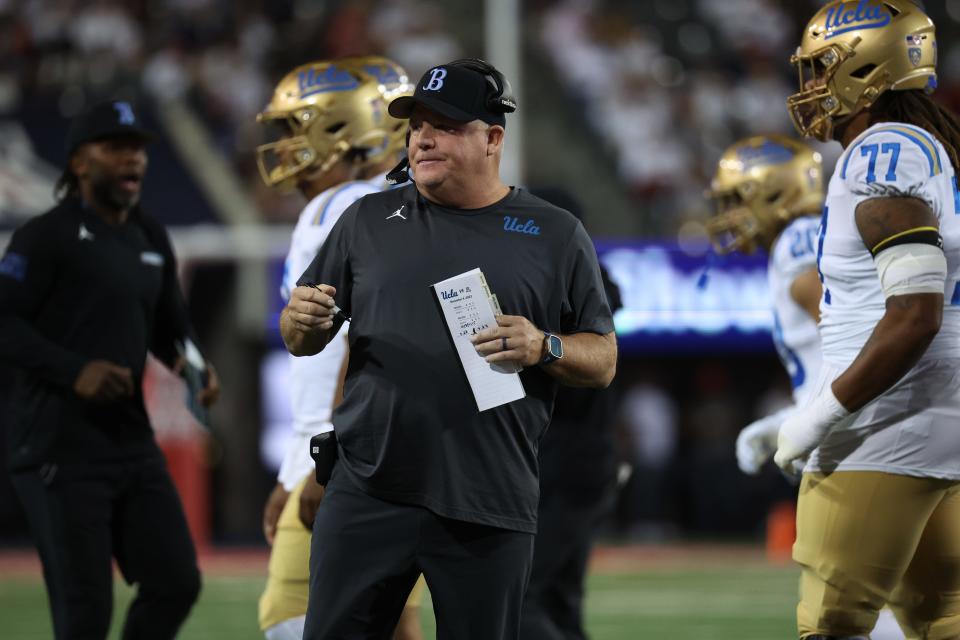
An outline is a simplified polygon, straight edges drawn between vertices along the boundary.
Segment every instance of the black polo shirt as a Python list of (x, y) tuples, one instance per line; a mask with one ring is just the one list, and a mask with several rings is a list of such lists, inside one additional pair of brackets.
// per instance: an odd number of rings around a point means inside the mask
[(343, 403), (334, 411), (333, 421), (340, 444), (340, 463), (353, 482), (365, 491), (383, 499), (423, 506), (444, 517), (535, 533), (538, 496), (538, 444), (550, 419), (557, 383), (538, 366), (521, 372), (526, 398), (479, 413), (430, 285), (479, 266), (505, 314), (524, 316), (541, 329), (557, 333), (608, 333), (614, 330), (593, 245), (579, 222), (570, 214), (516, 187), (497, 204), (474, 210), (449, 209), (428, 201), (412, 186), (360, 198), (341, 218), (299, 283), (323, 283), (337, 287), (336, 302), (352, 320), (349, 330), (350, 356)]
[[(192, 334), (178, 283), (175, 260), (164, 228), (135, 210), (124, 224), (110, 225), (75, 198), (69, 198), (50, 211), (31, 220), (16, 230), (0, 264), (0, 361), (18, 368), (17, 383), (11, 398), (7, 434), (8, 463), (14, 469), (51, 462), (118, 459), (157, 451), (144, 405), (141, 384), (148, 349), (169, 365), (177, 357), (173, 341)], [(132, 369), (134, 396), (105, 404), (84, 402), (73, 393), (73, 385), (84, 364), (98, 358)]]

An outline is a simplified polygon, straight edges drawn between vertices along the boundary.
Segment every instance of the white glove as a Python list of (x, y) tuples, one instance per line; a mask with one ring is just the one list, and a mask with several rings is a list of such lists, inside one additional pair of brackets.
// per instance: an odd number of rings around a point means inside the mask
[(778, 437), (778, 448), (773, 460), (780, 468), (789, 473), (794, 471), (794, 461), (807, 457), (822, 441), (834, 425), (851, 413), (842, 406), (833, 393), (829, 384), (822, 394), (789, 416), (781, 426)]
[(742, 472), (749, 475), (756, 475), (760, 469), (772, 456), (777, 447), (777, 440), (779, 429), (788, 415), (796, 409), (793, 405), (782, 410), (753, 422), (740, 431), (736, 441), (736, 453), (738, 465)]

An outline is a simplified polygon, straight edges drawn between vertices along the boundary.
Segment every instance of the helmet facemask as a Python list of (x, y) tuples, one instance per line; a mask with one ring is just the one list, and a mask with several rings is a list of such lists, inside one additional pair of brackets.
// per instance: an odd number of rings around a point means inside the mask
[(761, 201), (759, 185), (751, 181), (745, 181), (733, 188), (725, 191), (710, 191), (710, 197), (714, 204), (716, 215), (707, 221), (706, 228), (715, 252), (721, 256), (734, 252), (745, 254), (754, 254), (760, 246), (768, 246), (773, 239), (770, 235), (771, 214)]
[[(796, 129), (803, 136), (811, 136), (825, 143), (832, 139), (836, 119), (850, 113), (850, 108), (845, 109), (836, 86), (836, 74), (842, 64), (854, 56), (853, 48), (841, 43), (837, 43), (825, 47), (811, 54), (804, 55), (798, 51), (789, 61), (797, 68), (799, 80), (799, 92), (788, 97), (787, 102), (789, 113)], [(853, 42), (854, 48), (859, 39)]]
[(267, 185), (293, 189), (296, 185), (297, 175), (309, 168), (314, 167), (321, 173), (328, 171), (350, 148), (349, 142), (337, 138), (337, 133), (344, 127), (343, 123), (328, 124), (326, 131), (316, 131), (311, 128), (321, 120), (316, 108), (308, 107), (288, 113), (263, 113), (258, 116), (258, 122), (274, 125), (268, 128), (276, 140), (257, 146), (257, 162), (260, 174)]

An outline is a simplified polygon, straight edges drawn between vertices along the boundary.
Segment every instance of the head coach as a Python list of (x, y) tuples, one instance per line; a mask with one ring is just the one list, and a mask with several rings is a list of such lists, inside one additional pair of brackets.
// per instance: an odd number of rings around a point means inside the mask
[[(299, 282), (293, 293), (279, 320), (283, 339), (293, 355), (313, 355), (350, 317), (350, 353), (342, 403), (333, 416), (340, 454), (313, 528), (310, 595), (304, 638), (388, 638), (418, 573), (424, 573), (433, 598), (439, 639), (517, 639), (523, 594), (530, 571), (538, 501), (538, 446), (548, 424), (558, 384), (604, 387), (615, 374), (616, 347), (612, 320), (593, 245), (575, 216), (502, 181), (498, 174), (507, 114), (516, 108), (504, 77), (489, 64), (473, 58), (436, 66), (421, 77), (413, 96), (397, 98), (388, 105), (391, 116), (409, 119), (408, 160), (415, 184), (364, 197), (345, 213)], [(430, 286), (437, 282), (479, 266), (505, 313), (497, 326), (475, 335), (476, 350), (488, 360), (519, 363), (526, 398), (482, 412), (478, 411)]]

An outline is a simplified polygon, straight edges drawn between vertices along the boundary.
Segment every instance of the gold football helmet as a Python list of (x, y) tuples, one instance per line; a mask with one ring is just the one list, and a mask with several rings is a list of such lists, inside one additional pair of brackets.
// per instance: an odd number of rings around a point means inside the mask
[(836, 121), (870, 106), (884, 91), (916, 89), (933, 90), (936, 86), (937, 47), (934, 23), (912, 0), (834, 1), (821, 8), (804, 29), (801, 43), (790, 61), (799, 71), (799, 92), (787, 98), (787, 106), (794, 123), (801, 135), (814, 137), (822, 141), (830, 141)]
[[(361, 69), (354, 59), (314, 62), (295, 68), (280, 81), (269, 104), (257, 117), (258, 122), (275, 125), (276, 140), (259, 146), (257, 150), (258, 167), (265, 182), (270, 186), (295, 187), (298, 175), (307, 170), (327, 171), (350, 151), (362, 152), (358, 161), (365, 165), (378, 163), (396, 153), (396, 122), (387, 112), (387, 86), (397, 93), (412, 90), (402, 69), (384, 59), (384, 65), (391, 64), (400, 78), (394, 83), (387, 83)], [(398, 136), (403, 143), (403, 132)]]
[[(414, 87), (409, 81), (407, 73), (402, 66), (383, 56), (358, 56), (354, 57), (342, 58), (336, 62), (347, 69), (364, 73), (375, 81), (384, 101), (388, 105), (394, 98), (406, 95), (412, 95)], [(406, 146), (407, 120), (395, 118), (384, 110), (385, 126), (390, 136), (390, 142), (386, 150), (372, 158), (368, 155), (367, 161), (374, 165), (384, 159), (395, 159)]]
[(821, 155), (804, 144), (783, 135), (752, 136), (733, 144), (722, 155), (708, 195), (715, 203), (717, 214), (706, 222), (708, 234), (717, 253), (722, 255), (735, 251), (750, 254), (760, 247), (769, 250), (777, 236), (790, 221), (799, 216), (817, 213), (821, 210), (824, 198)]

